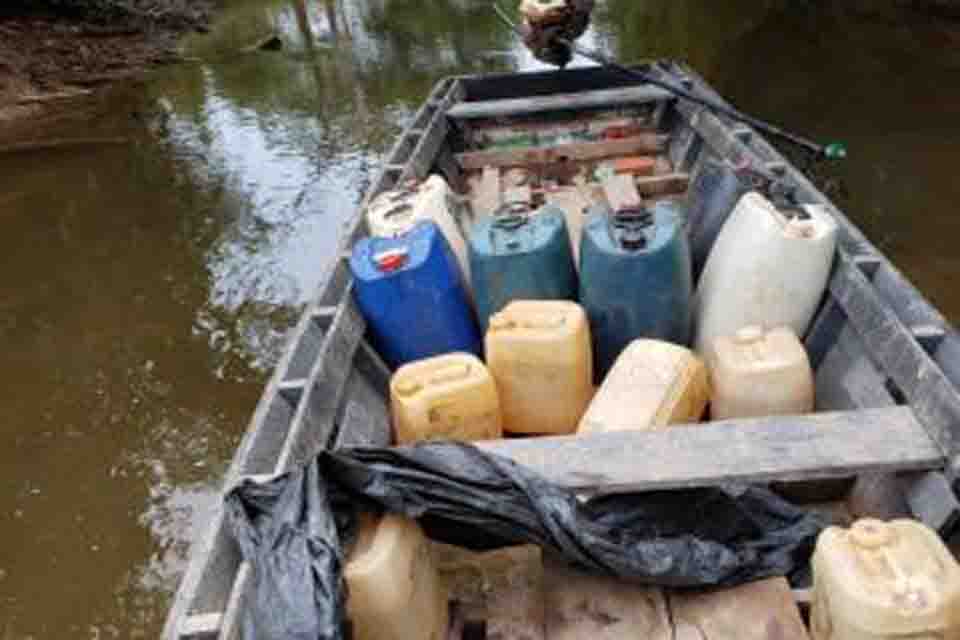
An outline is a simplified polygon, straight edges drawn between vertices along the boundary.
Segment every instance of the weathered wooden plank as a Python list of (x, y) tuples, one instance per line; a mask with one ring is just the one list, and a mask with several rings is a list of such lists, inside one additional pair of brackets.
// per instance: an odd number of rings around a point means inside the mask
[(558, 121), (553, 119), (517, 121), (504, 125), (496, 121), (472, 122), (468, 131), (468, 139), (470, 143), (482, 146), (498, 142), (512, 140), (522, 136), (535, 136), (540, 139), (564, 135), (605, 134), (609, 137), (623, 137), (642, 132), (652, 132), (658, 129), (641, 118), (633, 117), (596, 118), (581, 113), (568, 120)]
[(849, 324), (855, 327), (869, 353), (896, 385), (930, 435), (949, 456), (960, 455), (960, 395), (950, 381), (914, 338), (889, 306), (882, 301), (863, 273), (841, 251), (829, 287), (832, 295), (843, 308)]
[(697, 592), (670, 593), (668, 597), (677, 639), (704, 640), (810, 640), (786, 578), (771, 578), (746, 584), (735, 588)]
[(952, 534), (960, 521), (960, 504), (949, 482), (942, 472), (930, 472), (907, 475), (902, 479), (905, 499), (915, 517), (942, 535), (946, 538)]
[(222, 625), (217, 640), (242, 640), (242, 618), (251, 595), (251, 588), (253, 579), (252, 568), (248, 562), (243, 562), (238, 570), (232, 593), (222, 620)]
[(895, 401), (886, 387), (886, 378), (879, 370), (864, 345), (858, 332), (849, 324), (843, 322), (832, 347), (820, 363), (815, 373), (816, 395), (816, 406), (819, 411), (835, 411), (852, 410), (866, 407), (875, 408), (895, 405)]
[(275, 472), (282, 472), (304, 462), (316, 453), (320, 448), (328, 445), (334, 431), (334, 421), (343, 401), (343, 392), (365, 329), (365, 323), (348, 290), (345, 294), (344, 301), (325, 340), (324, 345), (310, 374), (310, 384), (293, 419), (290, 432), (277, 459)]
[(478, 443), (481, 448), (510, 458), (533, 469), (559, 485), (583, 491), (622, 491), (701, 486), (733, 481), (760, 482), (844, 477), (863, 471), (932, 469), (943, 465), (943, 454), (906, 406), (856, 411), (722, 421), (700, 425), (678, 426), (658, 432), (623, 432)]
[(628, 638), (641, 638), (645, 640), (672, 640), (673, 632), (664, 594), (659, 588), (641, 586), (606, 577), (584, 573), (564, 565), (559, 561), (551, 558), (545, 560), (546, 636), (550, 640), (622, 640)]
[(636, 178), (636, 187), (642, 196), (655, 196), (677, 194), (681, 194), (686, 192), (688, 188), (690, 179), (690, 174), (685, 172), (671, 172), (659, 175), (640, 177)]
[(487, 166), (500, 167), (523, 166), (555, 162), (563, 158), (580, 161), (591, 160), (622, 155), (660, 153), (664, 148), (669, 136), (651, 133), (626, 138), (592, 142), (572, 143), (541, 147), (526, 147), (464, 152), (457, 155), (457, 160), (465, 170), (477, 170)]
[[(341, 399), (356, 351), (361, 341), (365, 325), (351, 298), (348, 287), (343, 304), (334, 318), (309, 377), (312, 382), (308, 386), (298, 409), (291, 422), (291, 426), (275, 464), (274, 473), (281, 473), (304, 461), (321, 447), (326, 446), (334, 431), (334, 419), (341, 404)], [(239, 638), (242, 614), (252, 586), (251, 568), (247, 562), (241, 562), (234, 578), (230, 597), (225, 608), (220, 640), (234, 640)]]
[(487, 621), (489, 639), (491, 623), (500, 630), (500, 635), (505, 638), (513, 636), (505, 635), (508, 630), (525, 630), (531, 639), (543, 637), (544, 615), (543, 566), (541, 549), (533, 544), (485, 552), (478, 552), (439, 543), (431, 543), (431, 550), (441, 578), (453, 602), (467, 620)]
[(639, 85), (617, 89), (607, 89), (520, 98), (465, 102), (455, 105), (446, 113), (450, 117), (459, 120), (490, 118), (496, 118), (554, 111), (568, 111), (612, 106), (621, 107), (629, 105), (642, 104), (670, 98), (671, 94), (665, 90), (647, 85)]
[[(337, 421), (340, 427), (334, 445), (337, 449), (353, 446), (389, 446), (393, 440), (388, 407), (388, 397), (378, 392), (371, 383), (368, 377), (361, 372), (357, 365), (351, 373), (346, 386), (342, 411)], [(357, 361), (362, 357), (358, 351)]]

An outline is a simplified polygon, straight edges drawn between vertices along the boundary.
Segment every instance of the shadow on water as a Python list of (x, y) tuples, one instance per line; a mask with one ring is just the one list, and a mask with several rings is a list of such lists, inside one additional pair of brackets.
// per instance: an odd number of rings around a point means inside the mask
[[(218, 484), (289, 328), (333, 252), (340, 225), (356, 206), (384, 151), (440, 76), (455, 73), (542, 67), (497, 23), (485, 0), (233, 0), (208, 35), (192, 37), (183, 46), (194, 62), (157, 72), (145, 85), (116, 91), (105, 103), (102, 116), (57, 135), (86, 136), (93, 132), (130, 137), (129, 145), (0, 156), (0, 211), (3, 217), (0, 329), (3, 338), (0, 461), (0, 638), (156, 638), (192, 540), (217, 500)], [(865, 16), (786, 1), (704, 3), (609, 0), (598, 7), (596, 25), (583, 42), (629, 60), (668, 55), (689, 60), (742, 107), (812, 134), (846, 139), (855, 155), (836, 175), (847, 186), (849, 211), (954, 318), (960, 317), (960, 299), (949, 291), (956, 269), (950, 208), (959, 195), (947, 169), (955, 165), (959, 82), (930, 25)], [(281, 51), (244, 52), (271, 34), (282, 41)]]

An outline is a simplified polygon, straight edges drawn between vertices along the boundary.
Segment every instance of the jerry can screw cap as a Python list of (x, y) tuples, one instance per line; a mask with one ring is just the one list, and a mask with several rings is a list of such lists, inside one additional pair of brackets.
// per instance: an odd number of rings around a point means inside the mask
[(849, 531), (849, 537), (851, 542), (857, 546), (866, 549), (873, 549), (888, 545), (894, 540), (895, 534), (893, 530), (887, 524), (880, 520), (867, 518), (857, 521), (851, 527)]

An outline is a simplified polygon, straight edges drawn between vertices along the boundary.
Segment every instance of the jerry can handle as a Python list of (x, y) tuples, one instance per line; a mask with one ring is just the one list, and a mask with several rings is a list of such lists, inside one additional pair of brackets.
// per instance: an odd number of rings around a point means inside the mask
[(383, 214), (383, 218), (387, 220), (394, 218), (410, 211), (413, 209), (412, 205), (408, 202), (403, 201), (396, 203)]
[(516, 201), (502, 203), (493, 213), (493, 225), (497, 227), (510, 230), (519, 228), (528, 222), (531, 209), (530, 205), (525, 202)]
[(641, 205), (636, 207), (623, 208), (611, 213), (608, 218), (608, 229), (612, 241), (628, 251), (636, 251), (644, 249), (648, 244), (647, 229), (654, 224), (654, 213), (645, 206)]

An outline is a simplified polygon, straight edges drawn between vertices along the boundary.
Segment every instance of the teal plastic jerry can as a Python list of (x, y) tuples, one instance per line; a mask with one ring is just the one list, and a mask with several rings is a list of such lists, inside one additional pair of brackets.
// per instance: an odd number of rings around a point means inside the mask
[(608, 206), (593, 206), (589, 212), (581, 240), (580, 300), (588, 315), (594, 344), (595, 377), (600, 381), (626, 346), (637, 338), (660, 339), (687, 346), (691, 335), (692, 303), (692, 281), (690, 248), (683, 226), (685, 216), (679, 204), (663, 202), (652, 206), (614, 213)]
[(577, 300), (578, 283), (563, 210), (557, 207), (548, 205), (537, 211), (530, 211), (528, 206), (515, 204), (502, 207), (492, 216), (485, 218), (475, 225), (470, 234), (469, 253), (472, 286), (481, 330), (485, 334), (489, 317), (500, 310), (512, 300)]

